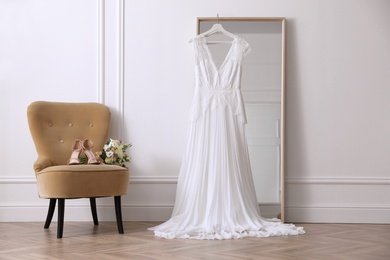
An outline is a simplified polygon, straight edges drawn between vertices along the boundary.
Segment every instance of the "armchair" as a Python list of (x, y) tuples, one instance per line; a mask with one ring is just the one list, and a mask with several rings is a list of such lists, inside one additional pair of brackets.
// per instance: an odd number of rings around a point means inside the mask
[(54, 213), (57, 200), (58, 204), (57, 238), (62, 238), (63, 234), (65, 203), (65, 199), (89, 198), (94, 225), (98, 225), (98, 220), (96, 206), (96, 198), (105, 197), (114, 197), (115, 210), (118, 232), (124, 234), (122, 219), (121, 204), (121, 196), (127, 194), (129, 178), (129, 170), (121, 166), (101, 164), (87, 164), (67, 165), (68, 161), (72, 152), (71, 147), (76, 139), (90, 139), (94, 144), (94, 148), (98, 150), (102, 149), (108, 137), (110, 125), (110, 112), (108, 107), (97, 103), (70, 103), (37, 101), (30, 104), (27, 110), (29, 128), (37, 151), (38, 157), (34, 164), (34, 169), (36, 177), (39, 197), (51, 200), (44, 228), (49, 228)]

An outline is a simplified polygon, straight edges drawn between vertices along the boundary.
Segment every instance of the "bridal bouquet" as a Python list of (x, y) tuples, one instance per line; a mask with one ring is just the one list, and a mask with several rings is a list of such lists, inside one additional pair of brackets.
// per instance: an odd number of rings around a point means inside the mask
[(126, 150), (133, 145), (129, 144), (124, 144), (119, 140), (115, 140), (110, 138), (104, 146), (102, 151), (96, 153), (96, 157), (101, 159), (105, 164), (118, 165), (124, 167), (126, 162), (130, 162), (131, 158), (127, 155)]

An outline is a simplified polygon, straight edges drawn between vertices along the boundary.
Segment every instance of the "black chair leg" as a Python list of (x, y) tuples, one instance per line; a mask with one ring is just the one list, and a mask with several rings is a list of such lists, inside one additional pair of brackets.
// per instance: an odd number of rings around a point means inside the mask
[(64, 218), (65, 203), (65, 199), (61, 198), (62, 199), (58, 199), (58, 215), (57, 232), (57, 238), (62, 238), (63, 234)]
[(93, 219), (94, 223), (94, 225), (99, 225), (97, 213), (96, 204), (96, 198), (90, 198), (90, 205)]
[(44, 227), (45, 229), (49, 228), (49, 227), (51, 223), (52, 219), (55, 209), (56, 203), (56, 199), (50, 199), (49, 207), (47, 216)]
[(121, 203), (121, 196), (115, 196), (114, 198), (115, 204), (115, 208), (116, 216), (118, 231), (121, 234), (125, 233), (124, 232), (122, 220)]

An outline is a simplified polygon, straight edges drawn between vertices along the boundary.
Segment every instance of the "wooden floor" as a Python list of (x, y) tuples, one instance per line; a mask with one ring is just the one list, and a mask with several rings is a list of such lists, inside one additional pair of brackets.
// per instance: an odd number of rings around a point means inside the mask
[(56, 223), (52, 223), (50, 229), (43, 229), (43, 223), (0, 223), (0, 259), (70, 259), (74, 260), (79, 259), (324, 259), (328, 260), (339, 259), (390, 260), (390, 225), (358, 224), (301, 224), (306, 230), (307, 234), (296, 236), (261, 238), (247, 238), (235, 240), (212, 241), (179, 239), (169, 240), (154, 237), (154, 234), (146, 229), (159, 223), (143, 222), (124, 222), (125, 234), (121, 235), (117, 233), (116, 224), (112, 222), (103, 222), (96, 226), (89, 222), (65, 222), (63, 239), (56, 239)]

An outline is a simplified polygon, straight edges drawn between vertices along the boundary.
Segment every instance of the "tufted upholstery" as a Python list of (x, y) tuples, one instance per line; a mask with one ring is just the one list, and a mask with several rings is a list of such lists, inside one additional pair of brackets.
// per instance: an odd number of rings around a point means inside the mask
[[(102, 148), (107, 139), (110, 125), (110, 111), (106, 106), (96, 103), (72, 103), (50, 102), (38, 101), (32, 103), (28, 108), (28, 118), (30, 130), (40, 159), (39, 163), (47, 163), (51, 166), (66, 164), (70, 156), (71, 148), (75, 139), (89, 139), (93, 141), (95, 148)], [(36, 164), (34, 167), (36, 171), (42, 170), (42, 165)], [(44, 161), (50, 158), (50, 163)]]
[[(30, 104), (27, 111), (29, 127), (36, 149), (38, 157), (34, 164), (34, 168), (37, 180), (38, 192), (39, 197), (51, 199), (51, 205), (57, 199), (80, 198), (92, 198), (91, 207), (93, 212), (94, 197), (116, 196), (116, 204), (119, 197), (119, 207), (120, 205), (120, 196), (125, 195), (128, 189), (129, 173), (128, 169), (119, 166), (100, 164), (102, 165), (66, 165), (72, 151), (72, 145), (76, 139), (90, 139), (94, 144), (93, 152), (102, 150), (108, 136), (110, 125), (110, 112), (107, 106), (96, 103), (70, 103), (37, 101)], [(51, 225), (50, 208), (48, 217), (50, 221), (45, 226)], [(93, 216), (96, 225), (98, 216)], [(122, 234), (119, 225), (118, 221), (118, 231)], [(62, 231), (57, 235), (62, 237)]]

